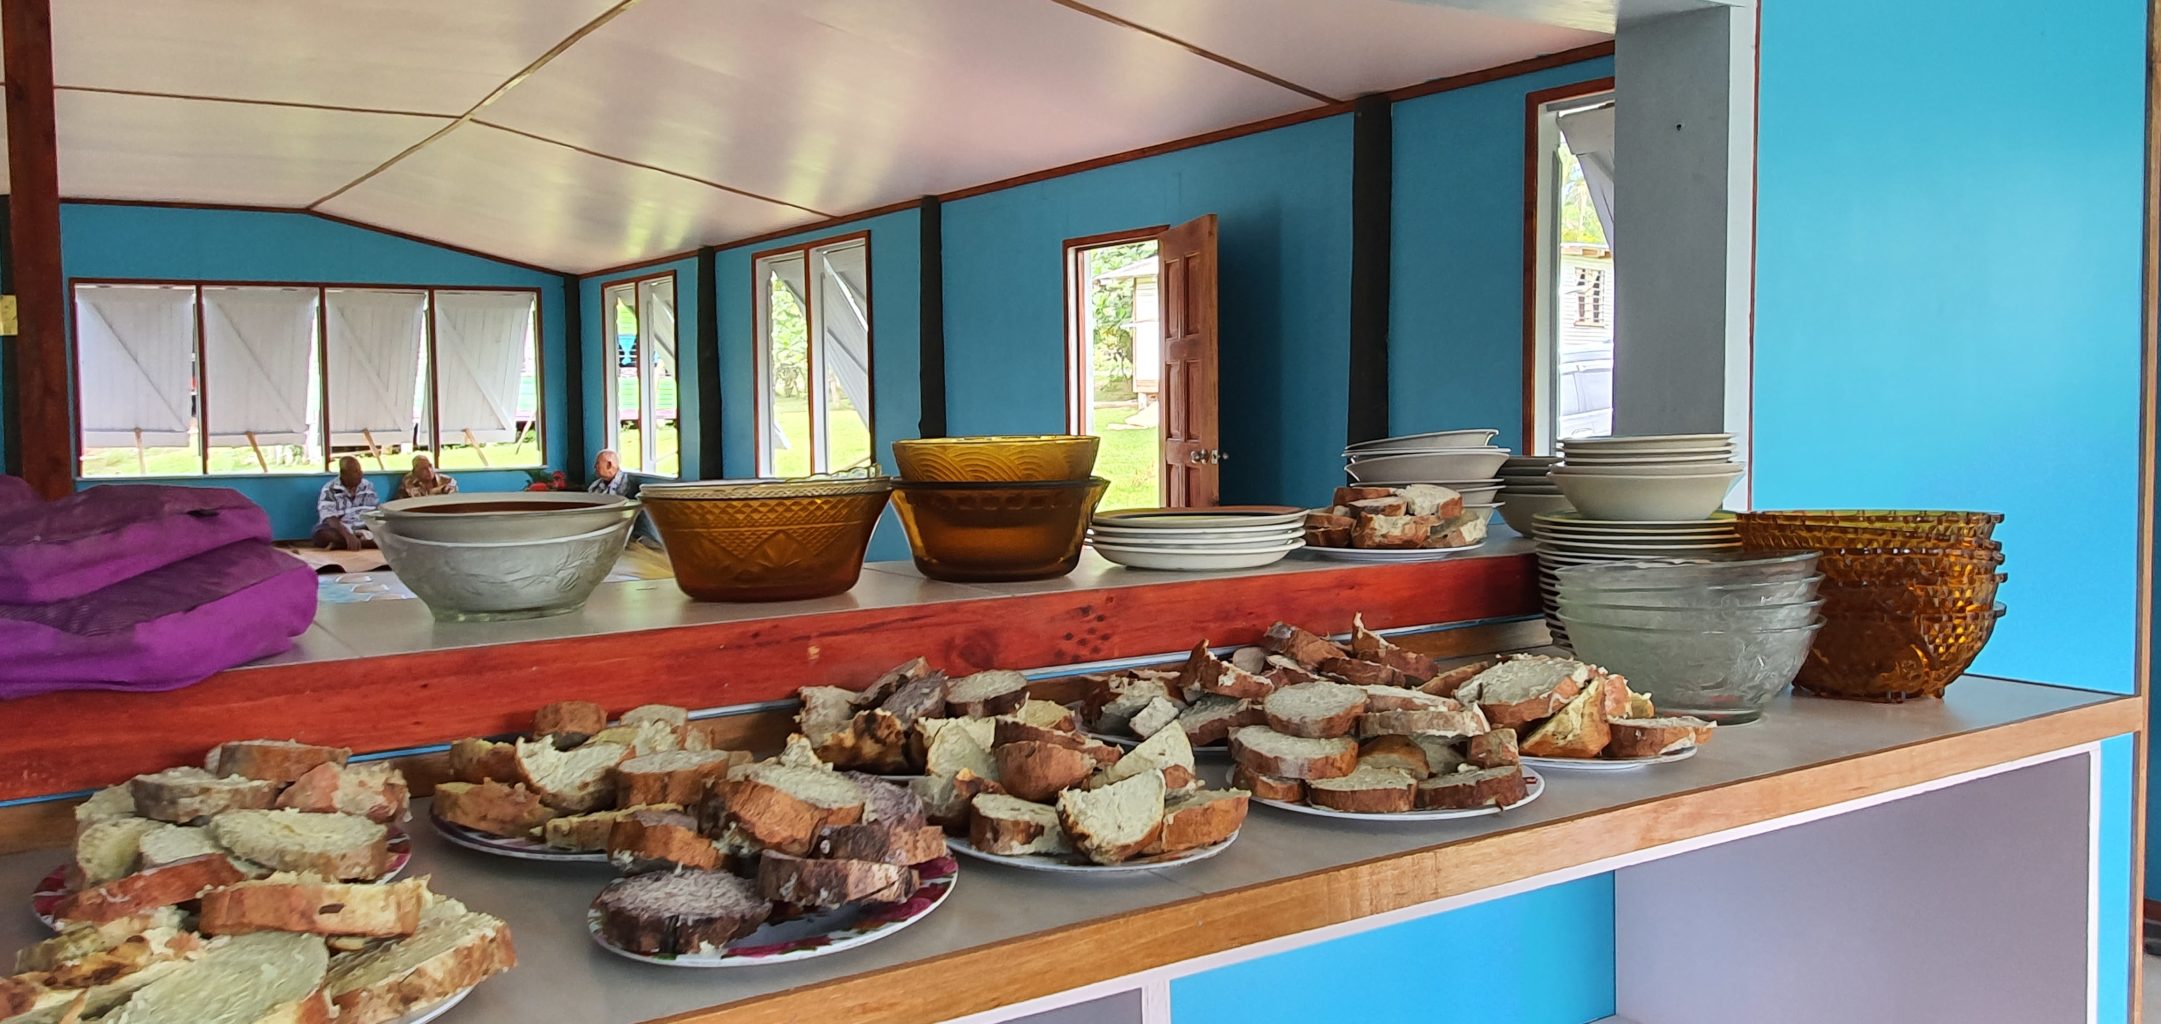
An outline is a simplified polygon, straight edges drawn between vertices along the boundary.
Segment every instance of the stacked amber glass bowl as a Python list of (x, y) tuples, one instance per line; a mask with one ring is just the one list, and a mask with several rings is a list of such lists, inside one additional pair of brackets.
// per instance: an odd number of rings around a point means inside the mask
[(1888, 702), (1940, 696), (1975, 660), (2005, 609), (1994, 597), (2004, 579), (2002, 546), (1990, 538), (2002, 515), (1982, 512), (1879, 510), (1809, 510), (1741, 512), (1735, 521), (1746, 551), (1809, 549), (1821, 552), (1823, 624), (1794, 685), (1827, 696)]
[(909, 539), (914, 560), (921, 573), (935, 579), (965, 582), (1036, 580), (1064, 575), (1076, 567), (1089, 521), (1109, 482), (1091, 475), (1100, 439), (1085, 434), (959, 437), (895, 441), (892, 450), (901, 476), (892, 497)]
[(886, 478), (810, 478), (805, 479), (716, 481), (644, 485), (639, 496), (659, 532), (681, 591), (696, 600), (738, 602), (799, 600), (834, 595), (850, 590), (859, 578), (869, 541), (894, 485)]

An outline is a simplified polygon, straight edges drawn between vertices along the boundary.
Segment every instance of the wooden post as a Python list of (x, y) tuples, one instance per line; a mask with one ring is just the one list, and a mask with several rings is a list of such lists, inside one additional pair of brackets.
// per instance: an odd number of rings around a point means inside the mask
[(62, 270), (49, 0), (0, 0), (0, 37), (4, 37), (4, 89), (11, 206), (11, 250), (18, 307), (15, 368), (19, 377), (16, 437), (24, 448), (20, 462), (24, 478), (43, 496), (54, 499), (73, 491), (74, 483), (65, 319), (66, 296)]
[(382, 455), (382, 449), (373, 437), (371, 429), (363, 429), (363, 435), (371, 455), (377, 463), (379, 471), (387, 471)]
[(469, 446), (479, 459), (485, 468), (491, 465), (483, 449), (469, 428), (464, 428), (461, 433)]
[(135, 446), (138, 457), (138, 469), (139, 475), (148, 476), (146, 454), (143, 441), (143, 432), (141, 427), (134, 428)]
[(268, 473), (268, 468), (266, 458), (253, 431), (247, 431), (245, 435), (256, 458), (261, 472)]

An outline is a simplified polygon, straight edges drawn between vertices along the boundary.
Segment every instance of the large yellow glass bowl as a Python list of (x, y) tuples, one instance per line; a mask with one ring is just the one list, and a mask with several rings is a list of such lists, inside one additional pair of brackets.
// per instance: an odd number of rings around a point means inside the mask
[(935, 579), (965, 582), (1034, 580), (1061, 576), (1071, 571), (1078, 561), (1088, 523), (1109, 482), (1103, 477), (1062, 481), (966, 483), (900, 482), (894, 494), (894, 503), (909, 539), (916, 566), (924, 575)]
[(644, 485), (638, 494), (661, 535), (680, 590), (696, 600), (728, 602), (784, 601), (822, 597), (847, 591), (858, 581), (871, 535), (892, 491), (892, 481), (882, 478), (773, 481), (731, 481)]
[(893, 444), (893, 453), (902, 480), (932, 482), (1051, 482), (1084, 480), (1092, 474), (1101, 439), (1086, 435), (1004, 435), (897, 440)]
[(1734, 522), (1745, 543), (1759, 548), (1832, 548), (1920, 546), (1964, 546), (1985, 544), (2004, 517), (1996, 513), (1928, 510), (1795, 510), (1741, 512)]
[(1796, 686), (1822, 695), (1882, 702), (1938, 697), (1974, 662), (2006, 609), (2001, 603), (1986, 608), (1941, 614), (1917, 614), (1899, 609), (1827, 615), (1795, 681)]

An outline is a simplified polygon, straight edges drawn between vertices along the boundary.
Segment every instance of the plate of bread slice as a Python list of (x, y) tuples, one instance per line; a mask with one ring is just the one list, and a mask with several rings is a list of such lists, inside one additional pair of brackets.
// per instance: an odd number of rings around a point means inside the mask
[(601, 890), (588, 909), (588, 931), (596, 943), (619, 956), (667, 966), (721, 968), (788, 962), (835, 953), (889, 936), (921, 919), (950, 897), (958, 867), (947, 851), (944, 830), (931, 822), (924, 802), (907, 788), (865, 773), (840, 771), (820, 760), (808, 740), (796, 734), (777, 758), (737, 765), (705, 782), (703, 795), (683, 794), (692, 811), (637, 810), (616, 827), (611, 861), (626, 874)]
[[(981, 748), (993, 747), (999, 722), (1069, 733), (1077, 727), (1073, 711), (1058, 703), (1033, 698), (1028, 677), (1012, 670), (991, 670), (955, 677), (932, 668), (927, 660), (919, 657), (888, 671), (861, 689), (836, 686), (804, 687), (800, 692), (796, 728), (823, 761), (840, 769), (867, 772), (899, 782), (937, 773), (942, 767), (931, 760), (939, 733), (952, 729), (968, 732)], [(1102, 751), (1105, 759), (1115, 759), (1116, 751)]]
[(1626, 770), (1687, 759), (1714, 735), (1715, 724), (1694, 717), (1661, 715), (1650, 696), (1629, 690), (1626, 678), (1574, 659), (1540, 655), (1515, 655), (1465, 666), (1452, 675), (1461, 680), (1451, 693), (1458, 701), (1479, 707), (1493, 723), (1506, 725), (1521, 734), (1520, 753), (1525, 764), (1553, 770), (1605, 771)]
[(407, 815), (408, 785), (397, 767), (384, 762), (350, 764), (351, 750), (282, 740), (249, 740), (225, 743), (209, 751), (204, 767), (184, 766), (142, 775), (95, 793), (76, 808), (77, 835), (72, 859), (41, 880), (30, 897), (34, 914), (49, 927), (83, 906), (128, 906), (186, 889), (190, 898), (204, 889), (284, 872), (301, 872), (335, 881), (370, 883), (394, 879), (411, 860), (411, 840), (399, 824)]
[(141, 893), (133, 904), (72, 905), (58, 935), (18, 952), (14, 976), (0, 978), (13, 1021), (53, 1024), (90, 1017), (113, 1024), (193, 1024), (206, 1021), (338, 1021), (342, 1024), (421, 1024), (445, 1013), (481, 982), (516, 965), (509, 929), (504, 922), (431, 890), (425, 878), (381, 884), (356, 884), (286, 871), (212, 886), (183, 901), (181, 889)]
[(1474, 550), (1485, 542), (1491, 509), (1466, 507), (1461, 492), (1436, 484), (1415, 484), (1400, 486), (1345, 486), (1336, 489), (1330, 506), (1306, 513), (1303, 552), (1312, 557), (1364, 562), (1422, 562), (1451, 557)]
[(680, 812), (705, 794), (708, 782), (751, 760), (750, 753), (720, 749), (715, 723), (692, 721), (686, 708), (644, 704), (611, 720), (604, 708), (592, 702), (572, 700), (550, 703), (537, 710), (529, 733), (508, 739), (466, 738), (452, 744), (449, 755), (451, 780), (435, 788), (429, 818), (446, 840), (469, 849), (514, 859), (596, 863), (611, 858), (611, 839), (620, 824), (639, 811)]

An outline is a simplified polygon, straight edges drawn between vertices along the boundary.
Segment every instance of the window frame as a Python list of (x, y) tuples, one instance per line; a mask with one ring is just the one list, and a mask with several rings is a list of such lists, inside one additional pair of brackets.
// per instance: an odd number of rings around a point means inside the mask
[(1157, 240), (1169, 229), (1168, 223), (1066, 239), (1061, 247), (1064, 282), (1063, 345), (1064, 362), (1065, 432), (1071, 435), (1087, 435), (1091, 424), (1087, 423), (1092, 407), (1089, 373), (1092, 355), (1084, 322), (1086, 311), (1081, 303), (1087, 292), (1086, 254), (1094, 249)]
[[(875, 410), (877, 401), (874, 249), (870, 230), (865, 229), (751, 253), (750, 260), (753, 404), (754, 476), (774, 476), (771, 421), (772, 365), (769, 326), (770, 285), (761, 269), (767, 261), (800, 253), (805, 261), (805, 281), (812, 281), (808, 263), (815, 251), (860, 242), (864, 251), (865, 275), (863, 283), (863, 301), (870, 311), (865, 328), (866, 363), (869, 385), (863, 416), (873, 466), (881, 466)], [(813, 396), (820, 394), (824, 386), (822, 347), (817, 329), (815, 304), (806, 293), (803, 304), (806, 339), (806, 376)], [(825, 402), (807, 402), (812, 475), (830, 472)]]
[[(1522, 370), (1523, 374), (1521, 448), (1524, 454), (1549, 454), (1557, 448), (1557, 380), (1559, 299), (1555, 285), (1561, 258), (1558, 241), (1560, 181), (1554, 157), (1560, 142), (1558, 115), (1612, 101), (1616, 94), (1616, 79), (1605, 77), (1530, 92), (1525, 100)], [(1609, 291), (1603, 298), (1610, 308), (1614, 296)]]
[[(631, 291), (632, 307), (639, 324), (633, 351), (634, 365), (637, 371), (641, 449), (638, 469), (626, 470), (634, 475), (664, 480), (680, 480), (684, 478), (681, 450), (683, 427), (682, 341), (680, 315), (674, 319), (677, 376), (677, 404), (678, 464), (674, 475), (657, 472), (652, 468), (657, 458), (657, 432), (648, 428), (647, 411), (657, 408), (645, 356), (646, 327), (640, 298), (641, 286), (647, 282), (668, 279), (679, 309), (682, 297), (681, 282), (678, 270), (670, 269), (603, 281), (599, 289), (606, 366), (612, 370), (618, 368), (612, 308), (609, 303), (609, 292), (627, 286)], [(619, 440), (620, 426), (619, 389), (611, 372), (604, 399), (605, 431), (603, 448), (614, 450)]]
[[(482, 467), (482, 471), (540, 468), (548, 464), (546, 340), (543, 288), (522, 286), (287, 280), (143, 278), (73, 276), (67, 278), (67, 349), (73, 478), (79, 481), (234, 480), (309, 477), (331, 473), (338, 457), (331, 444), (327, 293), (332, 290), (425, 292), (426, 297), (422, 344), (427, 356), (428, 453), (439, 461), (442, 448), (438, 410), (439, 389), (435, 323), (438, 291), (526, 293), (533, 297), (534, 405), (533, 429), (538, 460), (531, 466)], [(196, 371), (197, 473), (178, 476), (157, 474), (89, 477), (83, 474), (81, 353), (76, 305), (78, 288), (99, 286), (188, 288), (194, 292), (194, 354)], [(204, 352), (206, 342), (202, 291), (207, 288), (263, 288), (315, 290), (316, 379), (320, 389), (318, 439), (325, 455), (321, 470), (276, 470), (251, 473), (209, 472), (209, 377)]]

